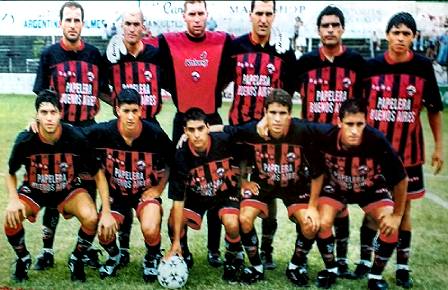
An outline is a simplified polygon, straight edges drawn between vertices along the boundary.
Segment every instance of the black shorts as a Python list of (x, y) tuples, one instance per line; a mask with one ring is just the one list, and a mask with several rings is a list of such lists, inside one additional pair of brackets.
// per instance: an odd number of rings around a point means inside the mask
[(265, 218), (269, 216), (268, 205), (273, 199), (278, 198), (282, 200), (284, 204), (288, 211), (288, 216), (291, 218), (294, 213), (298, 210), (307, 208), (310, 196), (309, 190), (293, 190), (292, 187), (267, 190), (266, 191), (264, 186), (260, 186), (260, 190), (258, 195), (244, 195), (241, 203), (241, 207), (247, 206), (256, 208), (261, 211), (259, 215), (261, 218)]
[(422, 165), (416, 165), (418, 166), (405, 167), (408, 177), (408, 178), (407, 200), (419, 199), (424, 197), (425, 191)]
[(142, 209), (149, 204), (155, 204), (159, 206), (161, 216), (163, 213), (162, 204), (162, 200), (160, 197), (158, 198), (143, 200), (140, 197), (142, 196), (137, 194), (135, 197), (120, 197), (116, 198), (112, 197), (110, 202), (111, 212), (116, 221), (120, 224), (122, 224), (124, 220), (125, 215), (129, 212), (130, 209), (134, 209), (137, 217), (140, 221), (141, 211)]
[(378, 188), (374, 190), (363, 192), (359, 192), (343, 193), (336, 191), (325, 185), (323, 185), (319, 200), (319, 204), (327, 204), (335, 208), (338, 212), (344, 209), (347, 204), (358, 204), (362, 208), (365, 213), (370, 213), (373, 209), (384, 206), (393, 206), (394, 204), (390, 191), (386, 188)]
[(31, 222), (35, 222), (39, 211), (43, 207), (57, 208), (60, 213), (67, 219), (72, 217), (72, 215), (64, 212), (64, 208), (67, 202), (71, 199), (78, 194), (82, 192), (87, 192), (87, 190), (81, 186), (75, 186), (70, 188), (70, 190), (65, 190), (57, 192), (43, 192), (32, 188), (25, 184), (18, 188), (19, 199), (28, 205), (32, 209), (32, 214), (26, 218)]
[(191, 228), (196, 230), (200, 229), (202, 223), (202, 219), (206, 211), (212, 209), (217, 209), (220, 220), (224, 214), (232, 214), (239, 215), (240, 201), (239, 197), (234, 195), (227, 195), (223, 194), (222, 196), (208, 197), (191, 196), (187, 196), (184, 205), (184, 219), (186, 220), (186, 224)]

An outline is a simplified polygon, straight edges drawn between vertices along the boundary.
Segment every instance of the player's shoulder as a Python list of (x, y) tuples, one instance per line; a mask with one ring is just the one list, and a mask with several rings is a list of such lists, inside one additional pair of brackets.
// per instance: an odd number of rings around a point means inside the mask
[(388, 144), (388, 142), (385, 136), (382, 132), (375, 128), (370, 126), (371, 125), (366, 125), (365, 129), (364, 130), (363, 138), (366, 144), (368, 144), (371, 146), (379, 145), (384, 144)]
[(17, 136), (15, 142), (16, 145), (25, 144), (31, 141), (37, 134), (27, 130), (22, 130)]
[(85, 140), (85, 136), (82, 131), (81, 128), (65, 123), (61, 123), (62, 129), (62, 133), (65, 138), (70, 139), (77, 140), (81, 140), (81, 141)]

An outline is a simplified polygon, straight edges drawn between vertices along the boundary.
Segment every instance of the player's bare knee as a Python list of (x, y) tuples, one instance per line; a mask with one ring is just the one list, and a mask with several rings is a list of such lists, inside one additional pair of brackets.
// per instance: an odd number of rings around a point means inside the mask
[(253, 223), (252, 219), (248, 216), (244, 215), (240, 215), (239, 220), (241, 228), (243, 232), (247, 233), (252, 230), (253, 226)]

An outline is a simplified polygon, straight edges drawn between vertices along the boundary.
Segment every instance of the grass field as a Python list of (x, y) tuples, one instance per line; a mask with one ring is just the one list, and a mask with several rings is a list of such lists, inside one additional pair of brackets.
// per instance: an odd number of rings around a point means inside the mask
[[(68, 269), (66, 265), (67, 259), (74, 246), (74, 240), (78, 227), (78, 222), (74, 219), (66, 221), (61, 218), (56, 235), (55, 252), (56, 264), (54, 268), (44, 272), (30, 271), (30, 281), (18, 284), (10, 282), (11, 265), (15, 256), (4, 235), (0, 236), (0, 289), (110, 289), (163, 289), (157, 284), (143, 284), (141, 264), (145, 249), (137, 220), (134, 220), (131, 242), (131, 264), (126, 268), (118, 272), (118, 276), (113, 279), (100, 280), (97, 272), (86, 268), (87, 283), (74, 283), (70, 281)], [(448, 209), (429, 198), (413, 202), (413, 212), (414, 228), (411, 263), (415, 285), (413, 289), (447, 289), (448, 277), (446, 273), (448, 266)], [(195, 259), (195, 265), (191, 271), (189, 280), (185, 289), (292, 289), (297, 288), (288, 281), (284, 274), (285, 268), (291, 256), (295, 239), (295, 227), (286, 217), (286, 212), (279, 202), (279, 227), (274, 243), (275, 250), (274, 257), (278, 265), (277, 269), (266, 273), (266, 281), (250, 286), (228, 285), (221, 281), (222, 270), (209, 267), (206, 261), (206, 250), (205, 230), (200, 232), (190, 231), (190, 247)], [(0, 187), (2, 191), (0, 195), (0, 207), (3, 211), (7, 203), (7, 195), (4, 183), (4, 177), (7, 172), (7, 163), (12, 144), (19, 130), (23, 129), (34, 115), (34, 96), (0, 95)], [(448, 192), (445, 187), (448, 182), (448, 163), (439, 176), (433, 176), (430, 166), (425, 166), (427, 191), (444, 201), (446, 206), (448, 199)], [(351, 205), (351, 238), (349, 252), (349, 258), (352, 263), (359, 259), (359, 228), (361, 217), (361, 210)], [(39, 218), (36, 224), (25, 223), (27, 245), (34, 259), (39, 252), (42, 245), (40, 232), (41, 221)], [(171, 125), (174, 108), (171, 103), (166, 103), (159, 117), (160, 122), (168, 134), (171, 135)], [(316, 247), (310, 252), (309, 267), (310, 278), (314, 281), (317, 272), (324, 268)], [(339, 280), (333, 289), (366, 289), (367, 281), (357, 281)], [(162, 248), (169, 249), (169, 241), (166, 230), (167, 214), (171, 203), (165, 196), (164, 201), (165, 214), (163, 223)], [(393, 289), (397, 289), (395, 285), (394, 270), (395, 258), (393, 258), (385, 271), (385, 278)], [(427, 157), (429, 158), (433, 148), (433, 144), (426, 118), (426, 113), (422, 114), (425, 127)], [(107, 120), (113, 116), (110, 107), (104, 104), (97, 120)], [(448, 144), (448, 113), (444, 112), (444, 128), (444, 144)], [(226, 103), (221, 110), (221, 116), (227, 116), (228, 106)], [(448, 162), (448, 150), (445, 149), (445, 161)], [(294, 108), (293, 114), (297, 116), (300, 109)], [(0, 216), (1, 225), (4, 221), (3, 212)]]

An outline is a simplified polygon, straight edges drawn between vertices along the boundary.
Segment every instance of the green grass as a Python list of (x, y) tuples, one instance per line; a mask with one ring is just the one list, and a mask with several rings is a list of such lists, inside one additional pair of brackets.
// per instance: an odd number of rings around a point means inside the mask
[[(30, 281), (18, 284), (10, 282), (11, 265), (15, 256), (4, 235), (0, 235), (0, 288), (5, 287), (30, 289), (163, 289), (157, 284), (143, 284), (141, 264), (145, 249), (138, 222), (135, 218), (131, 239), (131, 264), (119, 272), (117, 277), (113, 279), (100, 280), (96, 271), (87, 268), (87, 283), (71, 283), (66, 265), (69, 254), (72, 250), (79, 223), (74, 219), (66, 221), (61, 219), (56, 236), (55, 249), (56, 264), (54, 268), (44, 272), (30, 271)], [(420, 201), (413, 202), (413, 224), (414, 228), (411, 263), (415, 284), (414, 289), (446, 289), (448, 282), (446, 271), (448, 264), (448, 252), (447, 248), (448, 234), (448, 210), (426, 198)], [(279, 201), (279, 227), (274, 243), (275, 250), (274, 257), (278, 265), (277, 269), (266, 273), (266, 281), (252, 286), (231, 286), (222, 282), (221, 278), (222, 270), (209, 267), (206, 260), (206, 230), (189, 232), (190, 246), (196, 261), (185, 289), (292, 289), (296, 288), (285, 277), (284, 270), (291, 256), (295, 239), (295, 227), (286, 217), (286, 211)], [(7, 195), (4, 184), (4, 177), (7, 172), (7, 163), (12, 144), (19, 130), (23, 129), (34, 116), (34, 96), (0, 95), (0, 175), (2, 179), (0, 186), (3, 190), (0, 195), (0, 208), (5, 209), (7, 202)], [(427, 190), (448, 202), (448, 192), (445, 187), (448, 180), (448, 166), (445, 167), (439, 176), (432, 176), (430, 166), (425, 166)], [(355, 206), (350, 206), (351, 216), (351, 238), (349, 252), (350, 262), (356, 262), (359, 257), (359, 228), (362, 212)], [(38, 219), (36, 224), (25, 223), (27, 245), (34, 259), (39, 252), (42, 245), (40, 232), (42, 220)], [(172, 119), (175, 111), (173, 105), (167, 101), (159, 117), (159, 121), (170, 137)], [(316, 247), (312, 248), (309, 259), (310, 278), (314, 281), (317, 272), (322, 269), (323, 265)], [(357, 281), (339, 280), (334, 289), (366, 289), (366, 281)], [(162, 248), (169, 249), (169, 241), (166, 231), (166, 221), (171, 203), (165, 196), (164, 201), (164, 214), (162, 241)], [(425, 113), (422, 113), (425, 126), (427, 160), (430, 160), (433, 144)], [(384, 274), (392, 289), (398, 289), (394, 285), (394, 269), (395, 259), (393, 257)], [(103, 105), (97, 120), (107, 120), (113, 117), (110, 106)], [(445, 129), (443, 136), (446, 145), (448, 142), (448, 113), (444, 112)], [(221, 110), (221, 115), (226, 118), (229, 107), (226, 103)], [(295, 107), (293, 113), (297, 116), (300, 108)], [(445, 161), (448, 161), (448, 150), (445, 150)], [(4, 222), (3, 212), (0, 216), (0, 224)]]

